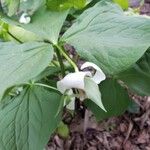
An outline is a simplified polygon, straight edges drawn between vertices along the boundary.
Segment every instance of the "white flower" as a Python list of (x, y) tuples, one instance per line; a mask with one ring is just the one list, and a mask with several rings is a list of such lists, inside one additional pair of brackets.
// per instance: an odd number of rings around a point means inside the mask
[(31, 19), (29, 15), (27, 13), (23, 13), (20, 18), (19, 21), (19, 22), (23, 24), (27, 24), (30, 23)]
[(88, 62), (84, 63), (81, 67), (81, 71), (82, 70), (88, 67), (93, 67), (96, 71), (96, 72), (92, 78), (93, 80), (96, 84), (100, 84), (100, 82), (106, 79), (106, 77), (102, 70), (96, 65), (95, 64), (90, 62)]
[[(59, 91), (63, 94), (65, 93), (65, 91), (73, 88), (78, 89), (80, 89), (84, 91), (85, 87), (84, 78), (86, 77), (90, 77), (96, 84), (100, 84), (100, 82), (106, 79), (106, 77), (102, 70), (96, 65), (90, 62), (88, 62), (84, 63), (81, 67), (81, 70), (85, 69), (86, 68), (91, 67), (95, 69), (96, 71), (94, 75), (92, 75), (92, 72), (88, 71), (82, 71), (71, 73), (67, 74), (63, 79), (57, 82), (57, 87)], [(71, 102), (71, 106), (72, 106), (74, 102)]]
[(77, 88), (75, 89), (80, 89), (84, 90), (84, 80), (85, 76), (91, 76), (91, 73), (89, 72), (77, 72), (73, 73), (70, 73), (67, 75), (61, 80), (57, 82), (57, 87), (60, 92), (63, 93), (68, 89)]

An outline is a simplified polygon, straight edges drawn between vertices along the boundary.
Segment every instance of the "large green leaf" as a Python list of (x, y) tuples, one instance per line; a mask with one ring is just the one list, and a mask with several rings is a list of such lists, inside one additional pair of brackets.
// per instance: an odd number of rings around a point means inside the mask
[(58, 10), (56, 11), (60, 10), (64, 10), (72, 7), (79, 9), (84, 7), (86, 3), (86, 0), (47, 0), (47, 5), (48, 9), (53, 10)]
[(46, 90), (40, 87), (34, 87), (34, 86), (30, 88), (25, 88), (19, 96), (14, 98), (7, 103), (3, 105), (1, 103), (0, 112), (0, 149), (3, 150), (7, 149), (8, 150), (43, 150), (48, 141), (50, 136), (56, 128), (60, 120), (60, 116), (61, 112), (56, 118), (56, 114), (58, 109), (61, 96), (59, 94), (52, 92)]
[(37, 10), (31, 18), (31, 23), (27, 24), (22, 24), (18, 22), (14, 21), (10, 19), (5, 16), (3, 16), (2, 20), (7, 23), (10, 24), (19, 26), (40, 36), (40, 38), (45, 38), (43, 39), (48, 40), (54, 44), (56, 44), (59, 36), (60, 31), (65, 20), (68, 14), (68, 10), (60, 12), (54, 12), (49, 11), (44, 7), (41, 8)]
[(46, 68), (53, 57), (53, 49), (51, 45), (42, 43), (31, 42), (24, 44), (18, 44), (10, 42), (6, 42), (4, 43), (0, 43), (0, 96), (2, 96), (3, 92), (8, 88), (14, 85), (26, 82), (36, 76)]
[(118, 84), (116, 80), (108, 79), (104, 81), (100, 84), (100, 89), (102, 97), (102, 101), (107, 112), (105, 112), (102, 110), (95, 104), (92, 101), (88, 100), (86, 101), (86, 105), (94, 114), (97, 120), (100, 120), (108, 118), (113, 116), (117, 116), (123, 114), (128, 107), (130, 103), (130, 100), (127, 91), (122, 87)]
[(122, 10), (115, 4), (103, 1), (97, 3), (94, 7), (90, 8), (83, 13), (76, 22), (63, 36), (61, 40), (66, 42), (74, 46), (79, 55), (87, 60), (97, 64), (99, 66), (105, 71), (105, 73), (111, 74), (115, 74), (121, 71), (126, 69), (137, 61), (144, 53), (150, 45), (150, 19), (142, 17), (129, 16), (125, 16)]
[(118, 78), (125, 82), (126, 85), (133, 91), (144, 96), (150, 96), (150, 48), (149, 48), (143, 57), (131, 68), (123, 72), (118, 75)]

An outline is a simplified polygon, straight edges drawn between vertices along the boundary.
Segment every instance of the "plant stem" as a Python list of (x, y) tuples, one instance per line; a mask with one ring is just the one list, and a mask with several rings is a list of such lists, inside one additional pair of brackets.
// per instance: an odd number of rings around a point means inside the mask
[(39, 83), (34, 83), (34, 85), (39, 86), (45, 87), (56, 91), (58, 92), (60, 91), (56, 88), (45, 84)]
[(70, 57), (66, 54), (62, 48), (63, 47), (58, 46), (60, 45), (55, 45), (57, 48), (62, 54), (66, 59), (67, 61), (68, 59), (68, 61), (73, 67), (76, 72), (78, 72), (79, 71), (77, 66)]
[(63, 78), (65, 75), (65, 70), (62, 58), (60, 53), (57, 47), (55, 49), (58, 60), (60, 65), (61, 71)]

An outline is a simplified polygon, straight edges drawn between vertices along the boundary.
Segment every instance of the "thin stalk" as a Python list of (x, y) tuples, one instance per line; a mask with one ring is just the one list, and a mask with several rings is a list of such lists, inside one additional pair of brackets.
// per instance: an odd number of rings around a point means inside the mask
[(48, 88), (56, 91), (58, 92), (60, 91), (56, 88), (45, 84), (39, 83), (34, 83), (35, 86), (40, 86)]
[(55, 47), (56, 54), (60, 65), (62, 77), (63, 76), (64, 78), (65, 74), (65, 69), (61, 55), (58, 49), (56, 48)]
[(67, 61), (68, 59), (68, 61), (73, 67), (76, 72), (78, 72), (79, 71), (77, 65), (76, 65), (74, 61), (73, 63), (73, 61), (65, 52), (62, 48), (63, 47), (58, 46), (60, 45), (55, 45), (57, 48), (62, 54), (66, 59)]

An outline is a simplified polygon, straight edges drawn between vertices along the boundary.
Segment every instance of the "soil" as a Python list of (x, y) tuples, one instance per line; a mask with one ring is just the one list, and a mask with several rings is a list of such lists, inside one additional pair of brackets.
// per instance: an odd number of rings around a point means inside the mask
[[(148, 97), (141, 97), (134, 94), (130, 94), (131, 97), (136, 104), (136, 108), (132, 108), (129, 112), (128, 110), (124, 115), (118, 117), (114, 117), (100, 122), (97, 122), (94, 117), (90, 111), (85, 112), (85, 109), (80, 107), (80, 108), (73, 118), (69, 113), (64, 113), (64, 117), (63, 121), (69, 126), (70, 133), (68, 137), (67, 138), (63, 138), (56, 134), (55, 133), (48, 143), (47, 150), (104, 150), (150, 150), (150, 96)], [(84, 119), (85, 113), (87, 113), (88, 113), (88, 117), (86, 121)], [(81, 63), (83, 62), (79, 62), (79, 67)]]
[(115, 117), (99, 122), (99, 123), (95, 121), (95, 119), (91, 114), (88, 120), (88, 123), (86, 123), (86, 131), (85, 128), (85, 123), (83, 118), (81, 117), (82, 115), (78, 113), (74, 119), (70, 121), (69, 125), (70, 131), (70, 135), (65, 139), (56, 134), (53, 136), (48, 144), (47, 150), (102, 150), (150, 150), (150, 97), (142, 97), (134, 95), (133, 97), (132, 95), (133, 100), (138, 104), (139, 108), (139, 110), (133, 113), (126, 112), (125, 114), (119, 117)]

